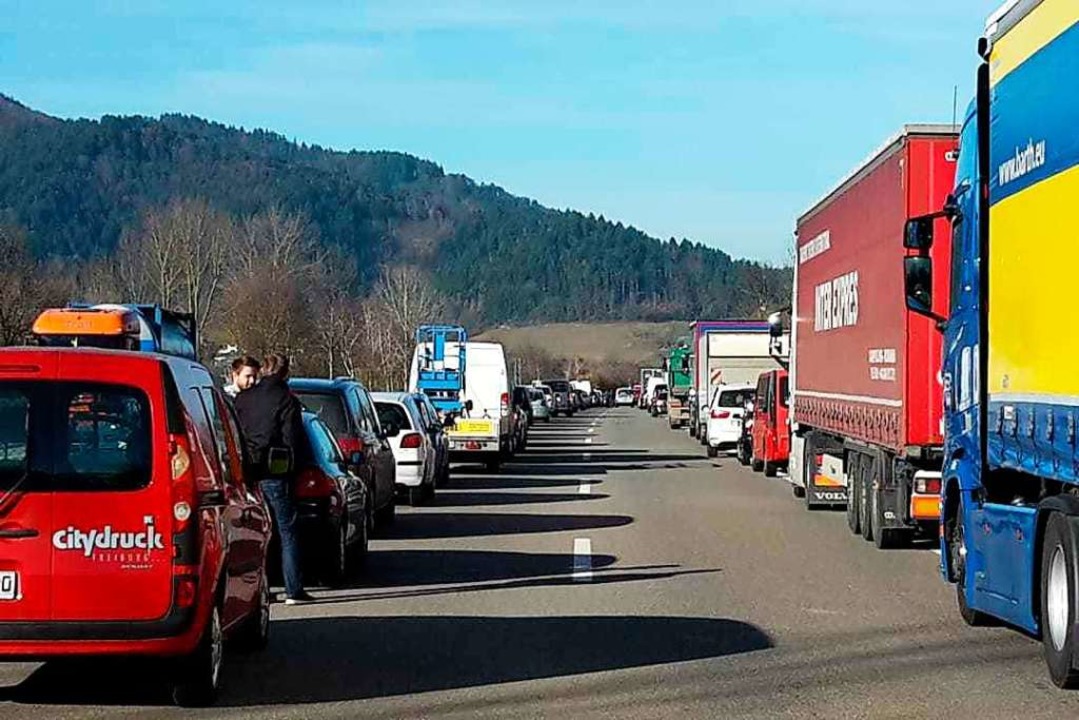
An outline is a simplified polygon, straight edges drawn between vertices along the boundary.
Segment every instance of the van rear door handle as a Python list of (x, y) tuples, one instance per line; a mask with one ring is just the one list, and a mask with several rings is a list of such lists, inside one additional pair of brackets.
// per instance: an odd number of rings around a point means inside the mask
[(29, 528), (14, 528), (10, 529), (0, 529), (0, 539), (21, 539), (37, 537), (39, 534), (38, 530)]

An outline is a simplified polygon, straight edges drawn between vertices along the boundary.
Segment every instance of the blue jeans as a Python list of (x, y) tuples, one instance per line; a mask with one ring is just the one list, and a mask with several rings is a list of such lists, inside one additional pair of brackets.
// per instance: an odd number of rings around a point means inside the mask
[(287, 597), (297, 597), (304, 593), (302, 580), (300, 552), (296, 532), (296, 522), (297, 514), (292, 496), (291, 481), (282, 479), (266, 479), (261, 481), (260, 486), (273, 518), (280, 542), (284, 583)]

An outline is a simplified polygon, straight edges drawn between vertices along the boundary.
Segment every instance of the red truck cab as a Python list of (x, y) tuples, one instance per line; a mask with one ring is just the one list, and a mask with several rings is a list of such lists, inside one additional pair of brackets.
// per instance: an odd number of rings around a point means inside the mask
[(763, 471), (769, 477), (775, 476), (778, 470), (787, 468), (790, 451), (789, 398), (788, 372), (784, 369), (777, 369), (763, 373), (759, 376), (754, 404), (754, 414), (752, 432), (752, 468), (756, 471)]
[(170, 659), (166, 680), (178, 705), (208, 705), (217, 693), (225, 641), (256, 648), (265, 644), (269, 630), (269, 594), (265, 559), (270, 530), (269, 517), (257, 486), (246, 481), (241, 437), (230, 406), (205, 367), (189, 359), (143, 352), (61, 348), (0, 348), (0, 655), (3, 659), (90, 656), (144, 656)]

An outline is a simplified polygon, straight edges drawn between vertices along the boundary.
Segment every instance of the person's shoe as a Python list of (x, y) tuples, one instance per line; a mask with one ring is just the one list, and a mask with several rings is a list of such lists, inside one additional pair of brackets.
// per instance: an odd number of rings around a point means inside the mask
[(295, 605), (307, 603), (314, 601), (316, 599), (303, 590), (298, 595), (285, 598), (285, 605)]

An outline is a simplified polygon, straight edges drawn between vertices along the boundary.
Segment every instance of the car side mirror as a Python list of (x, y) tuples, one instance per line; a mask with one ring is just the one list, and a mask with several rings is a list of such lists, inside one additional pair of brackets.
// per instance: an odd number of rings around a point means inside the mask
[(907, 308), (913, 312), (924, 316), (935, 317), (933, 312), (932, 261), (929, 257), (916, 256), (904, 257), (904, 278)]

